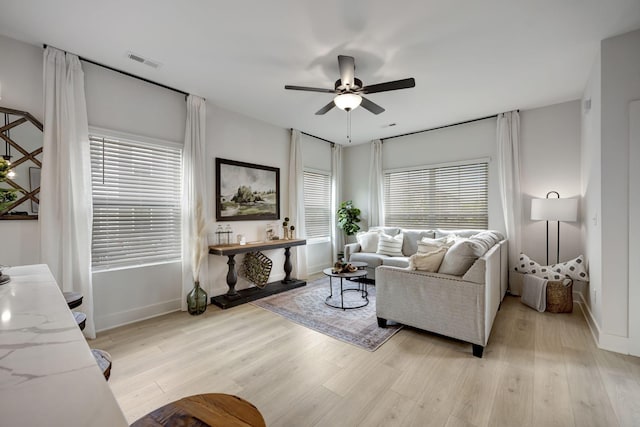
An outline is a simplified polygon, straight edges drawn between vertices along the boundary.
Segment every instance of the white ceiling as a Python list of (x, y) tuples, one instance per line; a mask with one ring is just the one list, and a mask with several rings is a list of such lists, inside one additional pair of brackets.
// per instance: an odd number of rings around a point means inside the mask
[[(369, 99), (387, 109), (377, 117), (360, 107), (352, 112), (353, 144), (481, 117), (517, 108), (526, 109), (577, 99), (581, 96), (602, 39), (640, 28), (640, 0), (290, 0), (183, 1), (173, 0), (0, 0), (0, 34), (37, 45), (48, 44), (109, 66), (201, 96), (216, 105), (286, 128), (295, 128), (338, 143), (346, 143), (347, 114), (335, 108), (322, 117), (313, 114), (332, 99), (330, 94), (283, 90), (285, 84), (332, 88), (338, 75), (337, 54), (355, 56), (356, 74), (366, 85), (411, 77), (416, 78), (416, 88), (368, 95)], [(163, 64), (155, 70), (126, 58), (127, 50)]]

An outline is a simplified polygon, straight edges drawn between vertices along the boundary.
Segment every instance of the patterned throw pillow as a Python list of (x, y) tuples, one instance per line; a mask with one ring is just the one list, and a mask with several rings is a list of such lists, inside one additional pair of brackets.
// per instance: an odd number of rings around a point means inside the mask
[(432, 272), (437, 272), (448, 249), (447, 247), (441, 247), (433, 251), (426, 253), (417, 253), (411, 256), (409, 260), (409, 268), (412, 270), (416, 270)]
[(579, 255), (578, 257), (569, 261), (561, 263), (555, 264), (549, 267), (552, 275), (561, 274), (567, 276), (572, 279), (576, 280), (585, 281), (589, 281), (588, 274), (586, 270), (585, 261), (583, 255)]
[(590, 281), (586, 269), (583, 254), (574, 259), (569, 261), (548, 266), (542, 266), (532, 260), (526, 255), (521, 252), (518, 265), (514, 270), (526, 274), (533, 274), (539, 277), (550, 280), (560, 280), (566, 277), (576, 280), (585, 281)]
[(378, 231), (369, 231), (367, 232), (359, 232), (356, 234), (356, 238), (361, 247), (361, 252), (365, 252), (374, 253), (377, 251), (380, 232)]
[(391, 256), (397, 256), (401, 257), (404, 256), (402, 252), (403, 237), (403, 233), (399, 233), (399, 234), (393, 237), (385, 234), (380, 234), (376, 253)]
[(519, 258), (518, 265), (513, 269), (516, 271), (525, 274), (536, 274), (540, 272), (541, 267), (538, 263), (531, 259), (525, 254), (521, 253)]

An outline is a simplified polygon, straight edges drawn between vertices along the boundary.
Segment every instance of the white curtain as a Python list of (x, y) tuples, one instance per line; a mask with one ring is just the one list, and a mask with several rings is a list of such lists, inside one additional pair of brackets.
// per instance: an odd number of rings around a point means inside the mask
[(384, 212), (383, 189), (382, 154), (382, 140), (376, 140), (371, 142), (371, 150), (369, 174), (369, 203), (368, 207), (369, 213), (368, 227), (384, 225)]
[(337, 217), (336, 213), (342, 200), (342, 146), (338, 144), (332, 144), (332, 162), (331, 166), (332, 176), (332, 201), (331, 205), (332, 219), (332, 238), (333, 256), (332, 260), (338, 260), (338, 253), (343, 252), (344, 246), (343, 231), (337, 226)]
[(91, 256), (92, 222), (92, 198), (90, 153), (83, 71), (78, 57), (48, 46), (44, 52), (44, 130), (39, 217), (41, 254), (41, 261), (48, 265), (62, 290), (80, 292), (83, 297), (83, 303), (79, 310), (86, 314), (85, 336), (95, 339), (95, 327), (93, 315), (93, 302)]
[[(305, 223), (304, 194), (304, 173), (302, 155), (301, 132), (292, 129), (291, 134), (289, 165), (288, 189), (289, 213), (290, 224), (294, 225), (296, 238), (305, 238), (306, 234)], [(298, 246), (291, 249), (291, 261), (293, 266), (292, 277), (303, 279), (307, 279), (306, 250), (306, 246)]]
[(209, 220), (208, 209), (206, 178), (206, 142), (205, 138), (206, 118), (206, 104), (204, 99), (190, 94), (187, 99), (187, 118), (182, 162), (183, 166), (182, 191), (182, 310), (187, 311), (186, 296), (193, 289), (195, 281), (200, 281), (202, 288), (208, 292), (210, 288), (208, 282), (208, 261), (207, 257), (208, 249), (206, 224)]
[(519, 115), (517, 111), (498, 114), (497, 123), (497, 138), (500, 193), (505, 221), (506, 233), (509, 240), (509, 264), (511, 268), (516, 265), (521, 248), (522, 207), (520, 185), (519, 145), (520, 123)]

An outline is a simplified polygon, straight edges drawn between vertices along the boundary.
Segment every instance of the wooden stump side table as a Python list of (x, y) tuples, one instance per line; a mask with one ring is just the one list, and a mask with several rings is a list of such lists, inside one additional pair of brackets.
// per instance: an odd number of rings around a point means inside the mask
[(132, 424), (131, 427), (153, 427), (178, 425), (188, 427), (226, 426), (231, 427), (266, 427), (263, 417), (254, 405), (239, 397), (231, 395), (218, 393), (209, 393), (190, 396), (170, 403), (159, 408), (144, 416)]

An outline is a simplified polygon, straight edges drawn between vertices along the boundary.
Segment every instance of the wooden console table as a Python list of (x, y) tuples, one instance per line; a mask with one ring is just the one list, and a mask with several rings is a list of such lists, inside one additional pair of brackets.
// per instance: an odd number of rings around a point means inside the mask
[[(216, 305), (224, 309), (232, 307), (271, 295), (306, 285), (306, 281), (296, 279), (291, 277), (292, 266), (290, 258), (290, 247), (306, 245), (306, 240), (302, 239), (292, 239), (288, 240), (283, 239), (263, 242), (248, 243), (244, 245), (233, 244), (209, 246), (209, 254), (228, 256), (228, 272), (226, 277), (226, 281), (229, 289), (226, 294), (211, 297), (211, 303)], [(278, 281), (269, 283), (263, 288), (254, 287), (237, 291), (235, 288), (237, 281), (237, 274), (235, 266), (235, 255), (245, 253), (276, 249), (284, 248), (285, 252), (285, 260), (284, 265), (285, 277), (282, 281)]]

